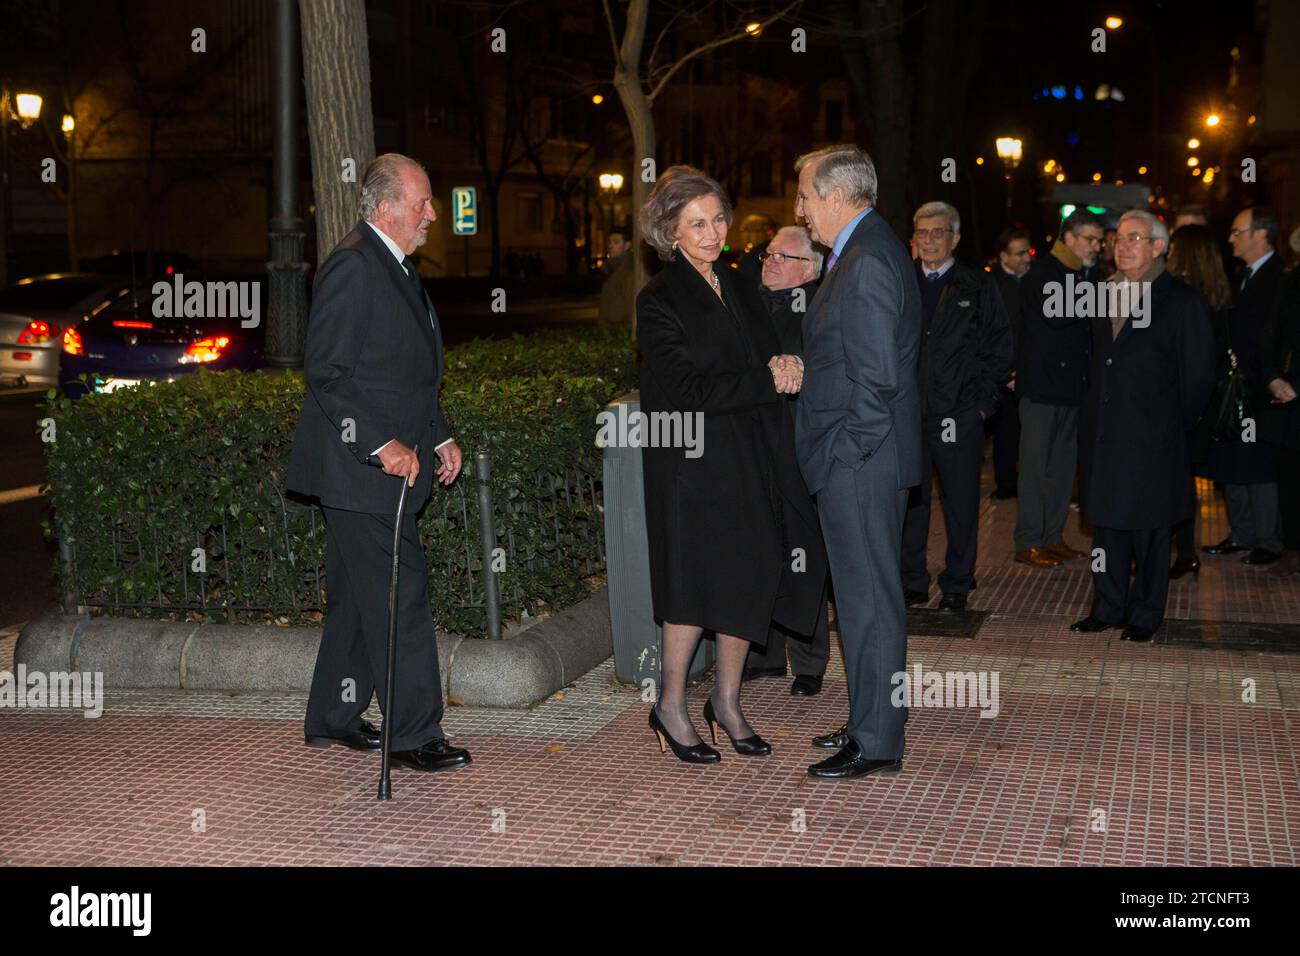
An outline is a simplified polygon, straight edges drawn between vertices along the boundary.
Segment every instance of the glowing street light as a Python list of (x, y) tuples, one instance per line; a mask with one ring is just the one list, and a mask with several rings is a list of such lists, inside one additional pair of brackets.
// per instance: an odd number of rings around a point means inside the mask
[(75, 120), (72, 114), (64, 114), (62, 118), (61, 129), (64, 134), (71, 134), (75, 128)]
[(1199, 160), (1197, 156), (1193, 155), (1188, 157), (1187, 162), (1187, 166), (1194, 168), (1199, 165)]
[(1218, 113), (1211, 113), (1205, 117), (1205, 125), (1212, 128), (1218, 126), (1222, 120)]
[(1199, 139), (1193, 137), (1187, 141), (1187, 148), (1191, 149), (1195, 149), (1199, 148), (1200, 144)]
[(1055, 177), (1055, 181), (1059, 183), (1063, 183), (1066, 178), (1064, 172), (1058, 172)]
[(1111, 30), (1118, 30), (1123, 24), (1123, 19), (1115, 16), (1106, 17), (1105, 26)]
[(1149, 169), (1144, 165), (1138, 168), (1139, 175), (1145, 175)]
[(1101, 178), (1101, 173), (1098, 171), (1093, 173), (1092, 178), (1092, 182), (1100, 182)]
[(752, 36), (756, 36), (760, 35), (762, 26), (759, 22), (752, 22), (746, 25), (745, 30), (746, 33)]
[(17, 93), (15, 97), (16, 111), (19, 118), (26, 127), (40, 118), (43, 100), (39, 94), (31, 93)]
[(599, 175), (598, 179), (601, 189), (610, 193), (616, 193), (621, 189), (624, 179), (623, 175), (616, 173), (604, 173)]
[(996, 147), (999, 157), (1013, 168), (1020, 162), (1022, 155), (1022, 141), (1011, 137), (998, 137), (995, 142)]
[(597, 93), (592, 96), (592, 103), (595, 105), (600, 105), (604, 102), (604, 98), (602, 94)]

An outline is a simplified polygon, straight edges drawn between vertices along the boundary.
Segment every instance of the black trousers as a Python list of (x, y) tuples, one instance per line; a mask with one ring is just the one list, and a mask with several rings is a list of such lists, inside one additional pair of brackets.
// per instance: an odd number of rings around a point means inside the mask
[(951, 417), (954, 428), (945, 428), (945, 419), (927, 419), (922, 422), (923, 454), (921, 484), (910, 492), (902, 534), (901, 575), (904, 590), (929, 591), (930, 577), (927, 564), (927, 545), (930, 523), (932, 487), (931, 473), (938, 473), (942, 495), (942, 505), (947, 541), (944, 571), (939, 575), (938, 584), (942, 592), (966, 594), (971, 590), (976, 560), (980, 503), (979, 484), (983, 439), (983, 420), (976, 408)]
[(818, 619), (814, 634), (810, 638), (790, 632), (775, 624), (771, 626), (765, 648), (753, 644), (745, 665), (749, 669), (785, 668), (787, 664), (787, 650), (791, 670), (797, 676), (823, 677), (828, 664), (830, 649), (829, 626), (829, 612), (827, 609)]
[(1284, 548), (1288, 550), (1300, 550), (1300, 448), (1296, 448), (1274, 445), (1274, 456), (1277, 472), (1278, 502)]
[[(1130, 625), (1155, 630), (1163, 621), (1168, 593), (1171, 532), (1169, 527), (1133, 530), (1112, 529), (1098, 525), (1094, 527), (1093, 547), (1104, 549), (1105, 571), (1093, 571), (1094, 597), (1092, 615), (1112, 626)], [(1090, 558), (1095, 567), (1097, 558)]]
[(391, 579), (394, 518), (389, 516), (324, 508), (327, 539), (326, 573), (327, 613), (305, 718), (305, 733), (320, 736), (356, 728), (375, 691), (386, 720), (393, 720), (393, 750), (410, 750), (444, 736), (440, 726), (443, 707), (436, 640), (429, 599), (427, 565), (413, 514), (404, 515), (397, 606), (397, 658), (395, 680), (396, 709), (390, 713), (386, 696), (388, 597)]
[(1015, 391), (1004, 387), (1000, 391), (1000, 405), (989, 423), (989, 429), (992, 433), (995, 487), (1000, 491), (1013, 491), (1017, 489), (1017, 466), (1019, 454), (1020, 428), (1018, 397)]

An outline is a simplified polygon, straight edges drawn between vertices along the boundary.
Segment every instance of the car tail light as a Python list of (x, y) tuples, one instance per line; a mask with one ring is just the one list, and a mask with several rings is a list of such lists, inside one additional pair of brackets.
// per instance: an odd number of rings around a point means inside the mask
[(18, 361), (31, 361), (34, 357), (32, 352), (14, 352), (12, 354), (14, 359)]
[(59, 335), (60, 330), (58, 326), (41, 320), (32, 320), (20, 334), (16, 343), (23, 345), (42, 345)]
[(112, 325), (116, 328), (151, 329), (154, 327), (152, 322), (136, 320), (114, 320)]
[(69, 327), (63, 334), (63, 351), (71, 355), (84, 355), (84, 349), (82, 338), (77, 330), (73, 327)]
[(190, 344), (180, 361), (183, 364), (212, 362), (218, 360), (231, 343), (231, 338), (224, 336), (202, 338)]

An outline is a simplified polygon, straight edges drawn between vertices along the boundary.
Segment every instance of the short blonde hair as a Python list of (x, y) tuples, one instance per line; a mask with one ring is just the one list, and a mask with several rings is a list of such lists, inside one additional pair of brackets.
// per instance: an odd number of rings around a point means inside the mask
[(718, 198), (729, 229), (732, 223), (732, 207), (720, 185), (701, 170), (687, 165), (675, 165), (666, 169), (658, 179), (640, 213), (639, 220), (642, 238), (655, 250), (661, 260), (667, 261), (673, 257), (674, 234), (685, 206), (695, 199), (710, 195)]

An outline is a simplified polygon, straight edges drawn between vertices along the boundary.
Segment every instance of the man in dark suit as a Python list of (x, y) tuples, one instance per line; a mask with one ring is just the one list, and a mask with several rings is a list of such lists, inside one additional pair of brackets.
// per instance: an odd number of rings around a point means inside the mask
[[(1257, 428), (1269, 414), (1272, 397), (1267, 388), (1271, 374), (1264, 368), (1265, 334), (1282, 292), (1284, 269), (1275, 249), (1278, 232), (1278, 220), (1267, 208), (1253, 207), (1241, 211), (1234, 220), (1229, 236), (1234, 256), (1246, 264), (1237, 282), (1235, 305), (1229, 328), (1230, 344), (1238, 360), (1246, 386), (1248, 417), (1255, 419)], [(1272, 447), (1257, 437), (1253, 442), (1245, 442), (1234, 450), (1244, 468), (1237, 474), (1246, 481), (1226, 481), (1223, 486), (1231, 534), (1218, 544), (1204, 549), (1210, 555), (1226, 555), (1244, 551), (1243, 563), (1254, 565), (1272, 564), (1283, 549), (1279, 516), (1278, 491)]]
[[(806, 229), (796, 226), (787, 226), (777, 231), (760, 254), (762, 283), (760, 293), (776, 328), (783, 354), (800, 355), (803, 349), (802, 320), (815, 293), (823, 259), (822, 254), (813, 248)], [(811, 639), (795, 634), (793, 642), (787, 642), (788, 631), (775, 623), (771, 627), (767, 644), (761, 648), (755, 645), (751, 648), (744, 673), (744, 680), (766, 677), (784, 677), (787, 672), (787, 650), (794, 676), (790, 689), (793, 696), (814, 696), (820, 692), (829, 658), (829, 620), (827, 608), (823, 607)]]
[[(392, 761), (419, 770), (441, 770), (468, 764), (469, 752), (450, 745), (440, 725), (443, 707), (435, 634), (427, 591), (427, 568), (415, 517), (431, 493), (430, 465), (436, 457), (438, 481), (449, 486), (461, 469), (461, 453), (442, 414), (438, 397), (444, 367), (441, 331), (411, 255), (422, 244), (435, 217), (428, 176), (416, 161), (393, 153), (373, 159), (363, 177), (360, 202), (361, 219), (317, 270), (305, 349), (306, 396), (294, 439), (287, 481), (290, 490), (319, 500), (326, 522), (328, 607), (305, 720), (306, 743), (319, 747), (339, 743), (358, 750), (379, 749), (379, 732), (360, 718), (377, 690), (385, 720), (393, 721)], [(403, 521), (397, 629), (395, 706), (390, 709), (386, 696), (388, 604), (399, 483), (388, 476), (400, 476), (411, 488)]]
[[(1017, 393), (1014, 389), (1014, 369), (1009, 380), (999, 390), (999, 407), (987, 424), (992, 432), (995, 488), (991, 496), (998, 501), (1017, 497), (1017, 462), (1019, 453), (1020, 425)], [(998, 238), (998, 259), (991, 272), (996, 286), (1002, 297), (1010, 324), (1013, 343), (1013, 364), (1015, 344), (1019, 339), (1022, 319), (1021, 284), (1031, 265), (1031, 238), (1028, 230), (1021, 228), (1007, 228)]]
[(878, 182), (872, 160), (855, 145), (827, 147), (799, 158), (795, 216), (807, 221), (812, 239), (831, 249), (825, 277), (803, 320), (804, 378), (796, 412), (796, 453), (807, 487), (816, 498), (836, 593), (836, 607), (850, 695), (850, 715), (846, 726), (813, 743), (840, 747), (835, 755), (808, 768), (814, 778), (843, 778), (901, 770), (906, 709), (893, 703), (894, 676), (906, 670), (906, 620), (899, 566), (903, 521), (909, 489), (921, 481), (920, 402), (916, 377), (921, 328), (919, 295), (908, 251), (874, 208)]
[(1134, 209), (1120, 218), (1116, 246), (1117, 279), (1104, 285), (1103, 314), (1092, 319), (1092, 371), (1090, 388), (1081, 412), (1080, 431), (1083, 460), (1082, 512), (1094, 528), (1093, 576), (1094, 598), (1091, 614), (1070, 626), (1073, 631), (1088, 633), (1124, 626), (1123, 640), (1150, 641), (1163, 620), (1168, 589), (1171, 526), (1191, 515), (1194, 503), (1186, 434), (1194, 429), (1208, 402), (1215, 384), (1213, 337), (1208, 304), (1203, 296), (1165, 270), (1163, 257), (1168, 245), (1168, 229), (1154, 214)]
[(1009, 373), (1012, 357), (1012, 337), (1003, 302), (988, 273), (959, 264), (952, 255), (960, 239), (960, 216), (948, 202), (929, 202), (920, 207), (914, 215), (913, 241), (918, 253), (915, 273), (919, 288), (923, 320), (918, 375), (922, 416), (922, 481), (912, 492), (903, 530), (901, 573), (906, 603), (923, 604), (929, 601), (930, 576), (927, 561), (931, 508), (932, 474), (938, 474), (947, 541), (945, 566), (937, 581), (943, 595), (940, 610), (962, 612), (974, 583), (980, 503), (979, 490), (985, 420), (997, 409), (999, 392)]
[(1069, 545), (1063, 537), (1078, 462), (1077, 411), (1086, 393), (1090, 342), (1089, 321), (1075, 305), (1086, 300), (1079, 291), (1094, 272), (1103, 237), (1101, 221), (1085, 210), (1076, 210), (1063, 222), (1060, 237), (1049, 254), (1036, 259), (1022, 285), (1022, 320), (1017, 344), (1016, 379), (1021, 427), (1016, 528), (1014, 533), (1015, 561), (1039, 568), (1052, 568), (1085, 554)]

